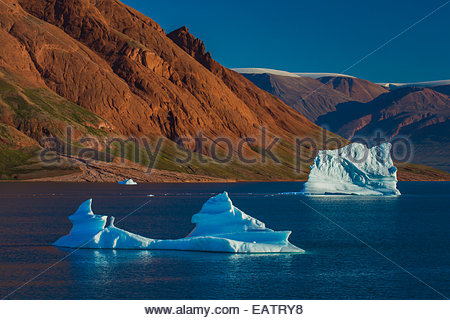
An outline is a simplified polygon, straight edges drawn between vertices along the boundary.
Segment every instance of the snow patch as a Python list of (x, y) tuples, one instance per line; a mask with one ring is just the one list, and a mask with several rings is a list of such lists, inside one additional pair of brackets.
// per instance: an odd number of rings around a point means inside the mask
[(270, 74), (277, 75), (281, 76), (294, 77), (298, 78), (299, 76), (295, 74), (290, 72), (272, 69), (264, 68), (233, 68), (232, 70), (237, 72), (241, 74)]
[(339, 77), (356, 78), (354, 77), (349, 75), (336, 73), (294, 73), (297, 75), (301, 77), (308, 77), (316, 79), (324, 77)]
[(270, 74), (282, 76), (293, 77), (297, 78), (302, 77), (308, 77), (316, 79), (323, 77), (346, 77), (353, 78), (355, 77), (343, 74), (335, 73), (304, 73), (290, 72), (279, 70), (264, 68), (233, 68), (233, 70), (241, 74)]
[(436, 81), (419, 82), (411, 83), (377, 83), (382, 86), (383, 86), (392, 90), (404, 87), (419, 87), (417, 88), (424, 87), (434, 87), (439, 86), (450, 85), (450, 80), (438, 80)]

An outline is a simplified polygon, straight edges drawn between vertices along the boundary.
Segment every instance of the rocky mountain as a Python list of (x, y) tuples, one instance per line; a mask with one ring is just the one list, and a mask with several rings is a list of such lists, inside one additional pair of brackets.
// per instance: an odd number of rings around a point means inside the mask
[(352, 77), (334, 76), (329, 76), (327, 77), (322, 77), (318, 78), (318, 80), (329, 87), (342, 93), (351, 100), (361, 102), (368, 102), (379, 96), (381, 94), (387, 92), (387, 89), (379, 85), (366, 80)]
[[(327, 148), (327, 142), (322, 140), (323, 130), (273, 95), (263, 90), (241, 75), (220, 65), (206, 51), (204, 44), (184, 27), (168, 34), (153, 20), (116, 0), (2, 0), (0, 4), (0, 162), (0, 179), (45, 177), (71, 173), (68, 179), (79, 181), (111, 181), (119, 171), (121, 177), (135, 178), (139, 181), (204, 181), (208, 177), (239, 180), (276, 180), (305, 178), (316, 149), (306, 146), (302, 150), (309, 160), (301, 163), (300, 173), (294, 170), (295, 137), (309, 137), (315, 140), (318, 148)], [(116, 149), (102, 143), (109, 136), (120, 140), (149, 138), (152, 142), (162, 136), (164, 143), (153, 163), (159, 178), (135, 173), (137, 169), (126, 161), (136, 161), (134, 154), (117, 155)], [(235, 150), (226, 164), (211, 158), (212, 148), (217, 148), (221, 156), (226, 156), (226, 148), (218, 141), (225, 136), (235, 145), (246, 139), (256, 138), (251, 142), (243, 145), (243, 155), (256, 157), (256, 163), (249, 165), (239, 162)], [(41, 138), (57, 137), (58, 147), (51, 152), (61, 156), (63, 165), (43, 165), (36, 156), (39, 151), (50, 148), (48, 141)], [(95, 136), (99, 143), (87, 141), (95, 163), (73, 153), (85, 145), (67, 140), (66, 127), (72, 127), (74, 140)], [(273, 150), (282, 161), (278, 163), (261, 161), (267, 145), (275, 138), (280, 139)], [(194, 151), (190, 164), (181, 164), (175, 160), (187, 150)], [(204, 136), (208, 144), (199, 146), (193, 139)], [(328, 137), (349, 143), (341, 137), (328, 133)], [(337, 90), (330, 89), (343, 99), (345, 95)], [(145, 166), (152, 160), (147, 158), (141, 165)], [(267, 132), (266, 140), (260, 139)], [(138, 148), (138, 156), (144, 151)], [(173, 172), (181, 173), (174, 178)]]
[[(298, 132), (300, 127), (315, 128), (303, 118), (263, 91), (252, 88), (261, 98), (257, 106), (249, 105), (234, 94), (226, 84), (203, 67), (172, 42), (155, 22), (132, 9), (116, 1), (109, 0), (92, 2), (87, 0), (61, 1), (8, 0), (10, 7), (6, 7), (2, 19), (3, 31), (10, 40), (21, 46), (23, 55), (28, 58), (34, 78), (59, 95), (107, 119), (116, 131), (122, 134), (160, 134), (172, 138), (179, 136), (193, 136), (201, 129), (207, 134), (219, 133), (234, 136), (241, 136), (262, 123), (273, 126), (276, 133)], [(281, 113), (287, 113), (282, 125), (274, 126), (275, 122), (268, 110), (268, 105)], [(298, 120), (304, 125), (299, 127)], [(9, 66), (6, 60), (4, 66)]]
[[(168, 142), (165, 155), (159, 163), (160, 168), (200, 174), (215, 174), (243, 178), (271, 176), (280, 179), (292, 175), (292, 164), (287, 163), (293, 156), (293, 136), (311, 136), (320, 139), (321, 129), (278, 99), (255, 85), (239, 74), (223, 67), (207, 53), (202, 42), (191, 35), (185, 27), (168, 35), (156, 22), (118, 1), (110, 0), (95, 1), (83, 0), (6, 0), (0, 2), (0, 70), (3, 86), (0, 92), (1, 108), (0, 121), (5, 129), (3, 139), (14, 141), (7, 146), (9, 150), (22, 147), (19, 143), (25, 136), (32, 139), (34, 148), (40, 148), (40, 138), (50, 136), (62, 136), (65, 125), (73, 126), (76, 137), (87, 134), (145, 137), (164, 137)], [(176, 143), (202, 154), (209, 155), (208, 147), (199, 147), (191, 141), (201, 133), (214, 143), (217, 137), (227, 137), (233, 141), (262, 135), (262, 126), (273, 136), (281, 138), (284, 142), (277, 146), (287, 162), (278, 169), (247, 168), (212, 165), (214, 169), (201, 169), (194, 164), (189, 167), (176, 164), (171, 160)], [(261, 155), (261, 143), (257, 141), (251, 146), (244, 145), (245, 152)], [(6, 134), (15, 134), (15, 139), (6, 139)], [(191, 139), (187, 142), (179, 137)]]
[(379, 95), (388, 91), (386, 88), (366, 80), (360, 79), (345, 75), (325, 74), (308, 74), (281, 72), (277, 70), (263, 69), (249, 69), (235, 69), (262, 89), (267, 91), (278, 97), (284, 102), (299, 112), (313, 122), (320, 116), (336, 110), (336, 105), (349, 101), (368, 102)]
[(376, 84), (366, 80), (346, 75), (313, 73), (292, 73), (276, 70), (256, 68), (241, 68), (237, 70), (259, 87), (273, 94), (317, 124), (350, 140), (356, 137), (372, 138), (376, 131), (382, 133), (387, 140), (402, 136), (410, 139), (416, 149), (412, 162), (424, 164), (449, 171), (450, 167), (448, 160), (450, 153), (448, 138), (450, 133), (450, 126), (448, 120), (450, 112), (450, 105), (449, 101), (450, 87), (447, 80), (416, 83), (392, 84)]
[(441, 93), (446, 95), (450, 95), (450, 85), (439, 85), (441, 86), (437, 86), (430, 88), (433, 90)]
[(335, 106), (340, 103), (350, 101), (346, 95), (325, 85), (318, 80), (306, 77), (291, 77), (266, 73), (267, 74), (242, 74), (260, 88), (269, 92), (277, 97), (310, 120), (314, 122), (319, 116), (335, 110)]
[(430, 87), (432, 88), (442, 86), (449, 86), (450, 84), (450, 80), (436, 80), (434, 81), (415, 82), (409, 83), (380, 83), (378, 84), (390, 90), (392, 90), (391, 91), (399, 88), (410, 87), (421, 88)]
[(414, 149), (414, 157), (412, 162), (421, 163), (444, 169), (449, 170), (450, 148), (450, 97), (446, 94), (445, 88), (438, 88), (442, 93), (430, 88), (403, 87), (381, 95), (368, 103), (350, 102), (339, 104), (336, 111), (319, 117), (317, 123), (324, 126), (346, 138), (351, 139), (358, 137), (371, 138), (379, 131), (388, 140), (398, 137), (403, 137), (410, 140)]

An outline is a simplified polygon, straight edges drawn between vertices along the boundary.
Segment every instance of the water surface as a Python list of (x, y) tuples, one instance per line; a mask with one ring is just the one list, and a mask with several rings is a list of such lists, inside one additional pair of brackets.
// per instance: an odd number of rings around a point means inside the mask
[[(0, 183), (0, 296), (4, 297), (22, 285), (26, 284), (7, 298), (12, 299), (443, 299), (431, 287), (446, 296), (450, 296), (450, 182), (399, 182), (401, 197), (318, 196), (281, 195), (278, 193), (302, 190), (302, 183), (283, 182), (279, 183), (182, 184), (140, 184), (136, 186), (122, 186), (114, 184), (28, 183)], [(190, 218), (209, 197), (224, 190), (228, 191), (235, 205), (275, 230), (293, 230), (290, 241), (308, 252), (303, 255), (245, 255), (193, 252), (114, 250), (64, 250), (51, 246), (52, 242), (69, 232), (71, 226), (67, 216), (73, 213), (79, 204), (89, 198), (93, 198), (93, 209), (96, 214), (115, 215), (116, 222), (149, 200), (150, 202), (121, 222), (116, 226), (147, 237), (167, 239), (183, 237), (193, 229)], [(373, 248), (368, 247), (354, 238), (357, 237)], [(421, 279), (426, 285), (414, 278), (411, 274)]]

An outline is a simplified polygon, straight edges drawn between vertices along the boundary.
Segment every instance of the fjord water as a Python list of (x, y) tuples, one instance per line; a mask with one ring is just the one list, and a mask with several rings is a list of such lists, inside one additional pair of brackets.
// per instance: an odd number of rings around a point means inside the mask
[[(122, 186), (113, 184), (29, 183), (0, 183), (0, 295), (9, 299), (440, 299), (450, 296), (450, 182), (402, 182), (398, 184), (402, 195), (397, 197), (327, 196), (308, 197), (297, 195), (283, 195), (279, 193), (302, 190), (302, 183), (270, 183), (188, 184), (140, 184), (136, 186)], [(52, 242), (69, 232), (71, 226), (68, 218), (85, 199), (93, 197), (93, 211), (97, 214), (114, 215), (117, 221), (130, 214), (116, 226), (147, 237), (166, 239), (184, 237), (194, 228), (189, 219), (209, 197), (224, 190), (228, 191), (234, 204), (248, 214), (266, 223), (268, 227), (277, 230), (292, 230), (291, 242), (306, 250), (307, 254), (256, 255), (169, 251), (62, 249), (51, 246)]]

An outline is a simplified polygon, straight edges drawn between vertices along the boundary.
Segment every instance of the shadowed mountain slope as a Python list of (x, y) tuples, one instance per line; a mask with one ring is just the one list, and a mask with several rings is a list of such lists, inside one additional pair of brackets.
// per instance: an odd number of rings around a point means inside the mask
[[(57, 137), (64, 140), (64, 128), (71, 126), (76, 139), (87, 135), (100, 138), (111, 137), (163, 138), (165, 143), (156, 162), (156, 169), (223, 178), (263, 180), (305, 178), (308, 171), (308, 161), (302, 163), (300, 172), (294, 172), (294, 137), (311, 137), (316, 140), (319, 148), (327, 148), (322, 139), (323, 130), (274, 96), (258, 87), (241, 75), (222, 66), (207, 53), (202, 42), (190, 34), (185, 27), (168, 35), (155, 21), (116, 0), (5, 0), (0, 2), (0, 116), (2, 127), (0, 134), (1, 147), (6, 150), (1, 161), (2, 168), (20, 168), (1, 172), (11, 178), (14, 171), (24, 173), (27, 169), (19, 165), (28, 159), (35, 165), (32, 153), (47, 146), (41, 138)], [(244, 154), (257, 156), (257, 164), (247, 166), (238, 161), (234, 152), (230, 162), (225, 165), (211, 158), (211, 147), (200, 147), (192, 141), (202, 133), (211, 145), (219, 145), (217, 138), (227, 137), (234, 143), (241, 139), (263, 136), (262, 126), (266, 128), (270, 138), (277, 137), (281, 139), (275, 149), (281, 160), (280, 164), (259, 162), (264, 150), (261, 140), (244, 145)], [(193, 162), (187, 165), (179, 164), (174, 158), (183, 151), (180, 147), (194, 151)], [(311, 160), (315, 150), (305, 147), (303, 151)], [(210, 161), (206, 166), (198, 158), (205, 154)], [(98, 151), (104, 151), (105, 145), (91, 146)], [(348, 143), (338, 136), (330, 135), (344, 143)], [(223, 144), (216, 148), (225, 153)], [(62, 154), (69, 157), (73, 154)]]
[[(294, 146), (293, 136), (310, 136), (316, 138), (321, 147), (321, 129), (272, 95), (259, 88), (239, 74), (223, 67), (206, 54), (202, 43), (192, 49), (199, 54), (193, 57), (166, 35), (160, 26), (151, 19), (118, 1), (106, 0), (92, 2), (87, 0), (5, 0), (0, 3), (0, 71), (5, 83), (13, 86), (15, 90), (2, 90), (1, 122), (33, 139), (38, 147), (42, 137), (62, 136), (64, 126), (71, 125), (77, 138), (86, 134), (146, 137), (164, 137), (168, 142), (160, 164), (164, 169), (203, 174), (216, 174), (223, 177), (256, 178), (263, 179), (291, 177), (298, 175), (292, 169)], [(263, 126), (272, 137), (279, 137), (284, 141), (277, 146), (284, 160), (282, 167), (262, 169), (263, 165), (256, 164), (254, 169), (233, 165), (229, 169), (216, 163), (211, 169), (201, 169), (199, 165), (184, 166), (174, 163), (175, 143), (208, 156), (211, 151), (206, 147), (199, 147), (192, 141), (202, 133), (213, 145), (218, 137), (228, 137), (232, 142), (249, 137), (260, 137)], [(253, 146), (245, 145), (244, 152), (260, 157), (261, 142), (257, 139)], [(35, 105), (35, 113), (26, 111), (28, 104)], [(306, 174), (307, 164), (303, 164), (302, 175)], [(191, 139), (179, 141), (179, 137)]]
[(244, 73), (252, 71), (252, 69), (238, 69), (244, 76), (255, 84), (260, 88), (269, 92), (278, 97), (284, 102), (312, 121), (315, 122), (319, 116), (323, 115), (336, 110), (335, 106), (341, 103), (350, 101), (367, 102), (381, 94), (387, 92), (385, 88), (369, 81), (352, 77), (338, 76), (330, 76), (313, 78), (296, 74), (284, 75), (281, 71), (267, 69), (267, 73), (263, 73), (263, 70), (258, 69), (253, 73)]
[(317, 122), (344, 137), (350, 139), (357, 137), (369, 138), (375, 136), (377, 131), (381, 132), (387, 140), (397, 137), (402, 137), (410, 140), (414, 149), (414, 156), (412, 162), (421, 163), (444, 169), (449, 170), (450, 148), (450, 99), (448, 95), (436, 91), (431, 88), (422, 88), (404, 87), (381, 95), (375, 99), (367, 103), (349, 102), (338, 105), (337, 110), (319, 118)]

